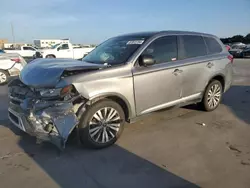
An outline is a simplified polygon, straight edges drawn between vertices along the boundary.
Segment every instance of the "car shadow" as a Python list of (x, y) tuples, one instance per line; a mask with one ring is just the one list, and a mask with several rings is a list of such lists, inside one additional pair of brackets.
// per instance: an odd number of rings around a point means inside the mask
[[(36, 139), (23, 132), (17, 128), (8, 120), (7, 113), (8, 102), (6, 92), (2, 92), (0, 95), (0, 101), (2, 101), (2, 105), (0, 109), (0, 125), (4, 128), (8, 128), (19, 137), (17, 143), (22, 150), (24, 152), (60, 187), (68, 187), (73, 188), (77, 187), (92, 188), (108, 187), (113, 188), (129, 188), (136, 188), (140, 187), (147, 188), (155, 188), (182, 187), (195, 188), (199, 186), (184, 179), (168, 171), (167, 166), (158, 166), (127, 150), (117, 145), (101, 150), (89, 150), (79, 145), (77, 141), (72, 135), (67, 144), (66, 149), (62, 152), (58, 150), (55, 146), (49, 143), (36, 144)], [(32, 168), (26, 167), (26, 171)]]
[[(136, 188), (140, 187), (147, 188), (170, 188), (174, 187), (197, 188), (199, 186), (184, 179), (168, 171), (167, 167), (165, 166), (160, 167), (152, 163), (117, 145), (101, 150), (91, 150), (84, 148), (78, 144), (75, 139), (71, 138), (68, 142), (66, 148), (63, 152), (59, 151), (56, 147), (49, 143), (44, 143), (36, 144), (36, 139), (23, 132), (20, 131), (8, 122), (3, 122), (13, 131), (20, 136), (18, 143), (19, 147), (55, 182), (60, 187), (65, 187), (76, 188), (80, 187), (89, 188), (107, 188), (105, 187), (114, 188)], [(30, 167), (25, 167), (25, 164), (22, 164), (28, 171)]]
[(156, 187), (154, 188), (183, 187), (187, 187), (194, 188), (199, 186), (187, 181), (163, 168), (159, 167), (152, 163), (120, 147), (116, 145), (102, 150), (88, 150), (76, 145), (74, 142), (70, 142), (67, 146), (66, 150), (60, 153), (55, 149), (55, 147), (49, 144), (44, 144), (39, 147), (35, 144), (34, 138), (26, 138), (20, 140), (19, 144), (29, 156), (31, 156), (36, 163), (61, 187), (81, 187), (92, 188), (107, 187), (114, 188), (118, 187), (131, 188), (139, 188), (137, 187), (149, 188)]
[(250, 113), (249, 115), (250, 107), (250, 86), (237, 85), (233, 85), (224, 95), (221, 103), (229, 107), (234, 115), (239, 119), (250, 125)]

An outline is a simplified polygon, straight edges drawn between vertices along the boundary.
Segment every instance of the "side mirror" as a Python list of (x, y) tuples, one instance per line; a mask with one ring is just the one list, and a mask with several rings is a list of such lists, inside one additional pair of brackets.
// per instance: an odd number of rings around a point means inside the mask
[(152, 55), (142, 55), (139, 57), (139, 61), (140, 65), (145, 66), (150, 66), (156, 63), (156, 62), (153, 57)]
[(59, 49), (61, 48), (57, 48), (57, 51), (61, 50)]

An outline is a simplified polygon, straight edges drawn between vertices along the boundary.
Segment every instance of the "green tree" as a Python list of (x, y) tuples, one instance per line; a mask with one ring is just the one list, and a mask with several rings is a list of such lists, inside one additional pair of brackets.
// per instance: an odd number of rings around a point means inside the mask
[(250, 33), (246, 35), (245, 38), (245, 43), (246, 43), (250, 44)]

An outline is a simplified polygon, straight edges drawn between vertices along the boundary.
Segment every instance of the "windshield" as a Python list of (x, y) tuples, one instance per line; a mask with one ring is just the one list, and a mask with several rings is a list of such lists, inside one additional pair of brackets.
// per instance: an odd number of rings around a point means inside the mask
[(51, 49), (53, 49), (57, 48), (60, 44), (61, 43), (57, 44), (56, 44), (51, 47)]
[(136, 37), (130, 36), (121, 36), (123, 37), (118, 37), (112, 38), (108, 40), (101, 44), (97, 47), (95, 49), (82, 59), (84, 61), (97, 64), (101, 64), (116, 65), (125, 63), (134, 52), (145, 42), (146, 38), (137, 36)]

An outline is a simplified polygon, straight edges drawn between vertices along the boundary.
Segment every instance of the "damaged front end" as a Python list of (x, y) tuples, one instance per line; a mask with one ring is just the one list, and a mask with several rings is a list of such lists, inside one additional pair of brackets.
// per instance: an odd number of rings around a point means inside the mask
[[(73, 86), (69, 86), (60, 89), (60, 96), (46, 96), (46, 92), (30, 87), (24, 84), (18, 79), (12, 81), (9, 85), (9, 96), (10, 100), (9, 107), (9, 118), (13, 124), (25, 132), (35, 137), (41, 141), (49, 141), (56, 145), (61, 150), (65, 148), (65, 145), (68, 138), (73, 129), (78, 125), (78, 119), (76, 115), (75, 102), (80, 98), (77, 92), (73, 90)], [(53, 91), (48, 90), (47, 93), (51, 93)], [(82, 105), (85, 101), (80, 100)]]

